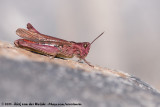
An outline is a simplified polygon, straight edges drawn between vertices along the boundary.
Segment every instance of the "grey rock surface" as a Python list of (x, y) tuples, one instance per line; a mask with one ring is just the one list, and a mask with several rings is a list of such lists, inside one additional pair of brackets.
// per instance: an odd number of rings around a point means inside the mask
[(17, 48), (11, 44), (4, 42), (0, 41), (0, 106), (5, 107), (18, 107), (21, 105), (22, 107), (31, 106), (36, 106), (51, 107), (55, 106), (78, 107), (160, 107), (160, 93), (154, 89), (149, 85), (137, 78), (125, 73), (118, 70), (113, 70), (97, 66), (91, 67), (86, 64), (76, 62), (76, 61), (60, 59), (52, 59), (48, 57), (30, 52), (23, 49)]
[[(81, 69), (75, 69), (57, 64), (53, 63), (38, 62), (27, 60), (16, 60), (4, 57), (0, 57), (0, 96), (1, 106), (6, 103), (11, 103), (13, 107), (16, 107), (15, 103), (32, 104), (35, 106), (36, 103), (41, 104), (45, 104), (46, 107), (57, 106), (56, 104), (61, 104), (61, 106), (73, 107), (132, 107), (160, 107), (160, 94), (155, 90), (151, 87), (139, 79), (131, 76), (126, 78), (107, 75), (103, 75), (102, 73), (94, 72), (87, 72)], [(53, 105), (47, 105), (50, 103)]]

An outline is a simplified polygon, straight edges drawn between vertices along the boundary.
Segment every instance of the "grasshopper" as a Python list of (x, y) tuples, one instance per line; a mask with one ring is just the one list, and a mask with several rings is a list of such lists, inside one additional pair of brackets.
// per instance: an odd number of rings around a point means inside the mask
[(104, 32), (102, 33), (91, 42), (92, 43), (86, 42), (78, 42), (69, 41), (65, 40), (50, 36), (46, 35), (43, 34), (39, 32), (29, 23), (27, 25), (27, 29), (19, 28), (16, 30), (16, 34), (22, 38), (24, 39), (19, 39), (14, 41), (14, 43), (17, 47), (25, 49), (33, 52), (40, 53), (40, 54), (52, 56), (54, 59), (54, 57), (67, 58), (71, 58), (75, 56), (76, 57), (80, 59), (80, 60), (84, 60), (88, 65), (94, 67), (84, 58), (88, 55), (90, 48), (91, 44), (101, 36)]

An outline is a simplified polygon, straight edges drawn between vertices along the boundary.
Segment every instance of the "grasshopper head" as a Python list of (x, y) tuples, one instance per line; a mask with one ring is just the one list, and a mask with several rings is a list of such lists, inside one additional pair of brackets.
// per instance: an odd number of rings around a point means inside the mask
[(74, 44), (74, 47), (76, 50), (74, 54), (76, 54), (74, 55), (81, 59), (83, 59), (88, 55), (90, 48), (90, 43), (88, 42), (82, 42)]
[(90, 48), (91, 44), (95, 42), (94, 41), (98, 39), (104, 32), (102, 33), (90, 43), (88, 42), (84, 42), (76, 44), (80, 47), (79, 51), (80, 50), (78, 55), (76, 56), (78, 57), (82, 59), (83, 59), (88, 55)]
[(88, 55), (90, 48), (91, 44), (88, 42), (84, 42), (82, 43), (81, 44), (82, 50), (82, 54), (81, 55), (82, 59), (86, 57)]

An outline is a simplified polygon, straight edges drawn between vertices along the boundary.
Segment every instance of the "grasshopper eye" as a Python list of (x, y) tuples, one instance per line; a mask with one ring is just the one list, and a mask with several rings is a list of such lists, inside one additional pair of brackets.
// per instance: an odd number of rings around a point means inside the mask
[(84, 44), (83, 47), (86, 48), (87, 48), (87, 44)]

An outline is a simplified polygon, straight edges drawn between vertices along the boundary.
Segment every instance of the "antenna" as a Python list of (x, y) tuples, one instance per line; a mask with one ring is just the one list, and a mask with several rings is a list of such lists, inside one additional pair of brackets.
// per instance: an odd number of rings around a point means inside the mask
[(102, 35), (103, 35), (104, 32), (103, 32), (91, 42), (91, 44), (96, 40)]

